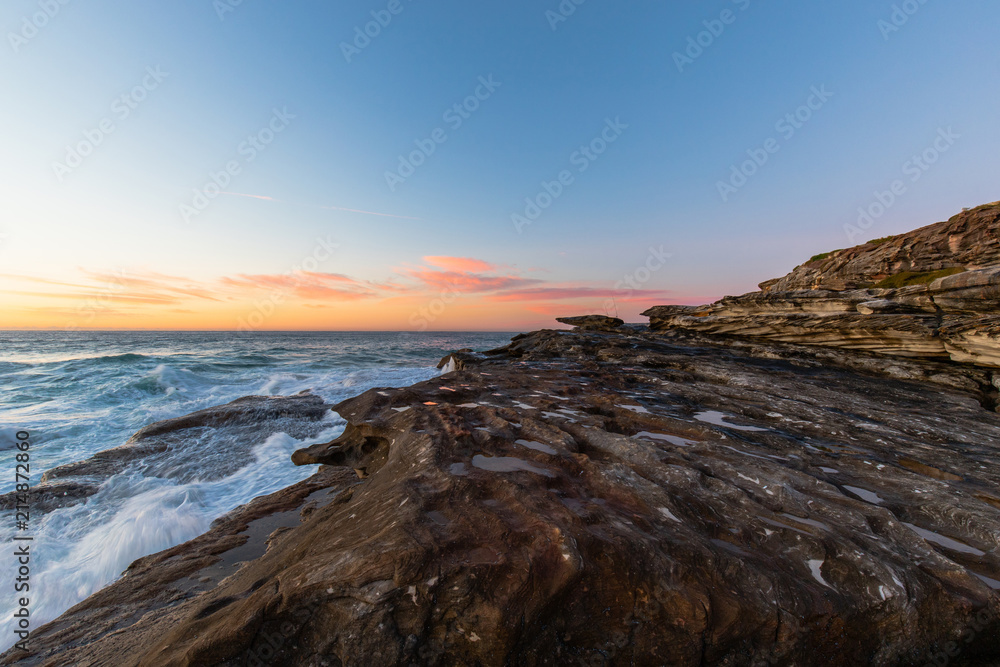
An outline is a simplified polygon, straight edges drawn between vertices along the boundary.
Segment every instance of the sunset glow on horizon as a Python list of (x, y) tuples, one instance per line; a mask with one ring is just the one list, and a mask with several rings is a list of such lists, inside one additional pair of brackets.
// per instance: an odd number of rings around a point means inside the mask
[(421, 264), (401, 268), (384, 282), (358, 280), (348, 276), (305, 269), (321, 263), (318, 257), (309, 257), (286, 274), (232, 275), (205, 281), (127, 269), (112, 273), (80, 271), (78, 281), (0, 274), (8, 306), (5, 313), (10, 328), (87, 329), (237, 330), (242, 332), (264, 330), (399, 330), (403, 331), (508, 330), (530, 327), (558, 327), (553, 318), (570, 313), (619, 313), (634, 318), (642, 309), (678, 298), (666, 291), (633, 289), (623, 285), (614, 290), (580, 283), (559, 283), (506, 270), (479, 259), (437, 256), (424, 258)]

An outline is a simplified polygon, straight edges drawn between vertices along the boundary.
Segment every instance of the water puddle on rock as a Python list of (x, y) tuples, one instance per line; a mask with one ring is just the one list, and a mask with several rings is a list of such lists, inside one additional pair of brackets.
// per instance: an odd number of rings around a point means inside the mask
[(921, 528), (913, 524), (904, 522), (905, 525), (916, 533), (923, 539), (928, 542), (933, 543), (951, 550), (977, 556), (984, 556), (985, 552), (954, 539), (943, 536), (935, 532)]
[(552, 447), (540, 442), (524, 440), (519, 439), (515, 441), (515, 443), (533, 450), (545, 453), (550, 455), (554, 455), (558, 452)]
[(812, 519), (800, 517), (787, 513), (782, 512), (781, 515), (797, 522), (818, 528), (829, 531), (830, 527), (826, 524)]
[(697, 420), (714, 425), (741, 431), (756, 432), (763, 432), (769, 429), (748, 426), (742, 426), (729, 423), (725, 420), (732, 417), (721, 412), (715, 411), (704, 411), (695, 414), (694, 417)]
[(1000, 581), (991, 578), (981, 574), (974, 572), (971, 573), (982, 581), (990, 588), (993, 590), (1000, 590)]
[(482, 455), (475, 455), (472, 460), (472, 465), (477, 468), (492, 472), (529, 472), (542, 475), (546, 477), (554, 477), (555, 475), (549, 471), (524, 460), (513, 457), (490, 457)]
[(664, 433), (642, 431), (630, 437), (665, 441), (676, 446), (689, 447), (698, 444), (699, 441), (686, 439), (678, 436)]
[(823, 560), (809, 560), (807, 563), (814, 578), (815, 579), (824, 586), (828, 588), (832, 588), (825, 580), (822, 575), (821, 568), (825, 561)]
[(885, 502), (879, 495), (871, 491), (858, 487), (843, 485), (843, 488), (849, 491), (863, 500), (871, 504), (877, 505), (881, 505)]

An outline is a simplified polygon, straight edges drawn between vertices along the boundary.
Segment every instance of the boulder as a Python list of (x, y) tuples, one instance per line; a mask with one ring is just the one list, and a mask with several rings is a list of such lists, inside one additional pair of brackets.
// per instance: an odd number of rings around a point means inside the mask
[(617, 329), (624, 325), (624, 321), (619, 318), (600, 315), (588, 315), (582, 316), (555, 318), (558, 322), (576, 327), (581, 330), (593, 330), (600, 331)]

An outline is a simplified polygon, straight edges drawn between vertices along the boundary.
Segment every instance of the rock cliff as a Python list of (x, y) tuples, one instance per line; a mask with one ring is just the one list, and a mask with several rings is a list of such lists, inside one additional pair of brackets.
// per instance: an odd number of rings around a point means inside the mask
[(761, 291), (698, 307), (659, 306), (646, 311), (652, 329), (660, 331), (676, 329), (872, 351), (889, 355), (946, 359), (1000, 369), (1000, 202), (971, 209), (949, 220), (905, 234), (818, 256), (784, 277), (760, 284)]

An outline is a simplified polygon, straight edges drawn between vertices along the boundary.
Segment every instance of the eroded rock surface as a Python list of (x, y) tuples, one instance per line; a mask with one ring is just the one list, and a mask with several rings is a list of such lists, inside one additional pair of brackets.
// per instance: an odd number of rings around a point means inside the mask
[(1000, 654), (1000, 424), (990, 372), (958, 364), (746, 340), (729, 341), (682, 332), (623, 333), (545, 331), (517, 337), (509, 347), (485, 354), (456, 353), (446, 360), (453, 372), (409, 388), (373, 390), (335, 406), (349, 424), (341, 438), (297, 452), (301, 464), (323, 464), (314, 478), (250, 505), (191, 542), (134, 563), (125, 577), (34, 634), (32, 654), (7, 653), (3, 663), (30, 665), (562, 665), (924, 665), (944, 654), (950, 665), (997, 665)]

